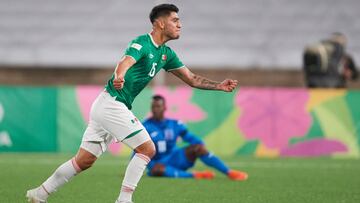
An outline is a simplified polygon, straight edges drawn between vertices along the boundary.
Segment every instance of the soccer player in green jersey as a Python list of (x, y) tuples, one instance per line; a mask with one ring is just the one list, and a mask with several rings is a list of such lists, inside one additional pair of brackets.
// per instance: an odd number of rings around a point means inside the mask
[(134, 99), (156, 74), (159, 70), (163, 69), (175, 75), (192, 87), (210, 90), (218, 90), (228, 92), (233, 91), (238, 82), (235, 80), (227, 79), (221, 82), (216, 82), (192, 73), (178, 58), (174, 51), (164, 44), (170, 40), (178, 39), (180, 35), (181, 25), (178, 13), (178, 9), (175, 5), (169, 4), (161, 4), (153, 8), (150, 14), (150, 20), (153, 27), (150, 33), (138, 37), (130, 43), (124, 55), (118, 64), (112, 77), (108, 82), (104, 90), (93, 103), (90, 114), (90, 120), (84, 135), (78, 152), (76, 156), (64, 163), (44, 182), (39, 187), (29, 190), (26, 195), (29, 201), (35, 203), (46, 202), (49, 195), (54, 192), (74, 176), (89, 168), (106, 149), (109, 143), (114, 139), (119, 142), (123, 142), (134, 150), (135, 154), (130, 161), (127, 167), (118, 199), (117, 198), (116, 203), (125, 202), (132, 202), (132, 195), (147, 165), (155, 153), (155, 147), (149, 135), (142, 124), (131, 112), (131, 105)]

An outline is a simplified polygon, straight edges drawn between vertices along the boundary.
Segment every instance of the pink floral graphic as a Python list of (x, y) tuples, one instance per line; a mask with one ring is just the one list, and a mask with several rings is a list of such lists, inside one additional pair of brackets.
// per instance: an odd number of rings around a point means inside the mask
[(311, 124), (311, 115), (307, 112), (305, 106), (309, 96), (307, 91), (304, 89), (269, 88), (241, 88), (236, 97), (236, 104), (241, 108), (241, 116), (238, 120), (238, 126), (247, 139), (258, 139), (262, 141), (267, 148), (274, 149), (278, 149), (285, 148), (288, 144), (289, 139), (293, 137), (300, 137), (306, 134)]
[(92, 103), (103, 89), (105, 87), (101, 86), (77, 86), (76, 91), (77, 100), (82, 114), (84, 119), (84, 121), (88, 122), (89, 118), (89, 115)]
[(178, 119), (184, 122), (189, 122), (200, 121), (206, 118), (206, 112), (202, 111), (202, 109), (195, 104), (189, 103), (192, 96), (192, 89), (188, 87), (182, 86), (184, 87), (178, 87), (172, 91), (171, 89), (164, 87), (154, 87), (154, 93), (161, 95), (166, 99), (167, 106), (167, 110), (165, 116), (169, 118)]
[(316, 138), (318, 139), (309, 140), (289, 146), (289, 148), (284, 149), (280, 151), (281, 156), (317, 156), (330, 155), (334, 153), (345, 152), (343, 153), (347, 152), (347, 146), (342, 143), (338, 141), (334, 140), (328, 140), (321, 138)]

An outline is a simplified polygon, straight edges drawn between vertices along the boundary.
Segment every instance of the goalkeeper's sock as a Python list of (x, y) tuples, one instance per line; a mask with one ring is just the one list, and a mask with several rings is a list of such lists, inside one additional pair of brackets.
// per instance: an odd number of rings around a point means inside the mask
[(165, 170), (164, 176), (167, 177), (184, 178), (192, 178), (193, 176), (193, 174), (182, 170), (180, 170), (171, 166), (167, 166), (166, 165)]
[(218, 170), (226, 175), (227, 175), (230, 169), (225, 165), (223, 161), (221, 161), (218, 157), (211, 153), (208, 153), (208, 154), (201, 156), (200, 157), (201, 161), (208, 166), (212, 167)]
[(78, 174), (81, 170), (77, 163), (76, 164), (75, 158), (71, 158), (73, 159), (67, 161), (57, 168), (53, 174), (37, 189), (37, 194), (39, 198), (46, 200), (50, 194), (54, 192), (60, 187), (67, 182), (74, 176)]
[(119, 202), (132, 202), (132, 195), (139, 181), (142, 176), (145, 169), (150, 160), (151, 159), (147, 156), (139, 153), (136, 153), (132, 158), (127, 167), (119, 196), (117, 200)]

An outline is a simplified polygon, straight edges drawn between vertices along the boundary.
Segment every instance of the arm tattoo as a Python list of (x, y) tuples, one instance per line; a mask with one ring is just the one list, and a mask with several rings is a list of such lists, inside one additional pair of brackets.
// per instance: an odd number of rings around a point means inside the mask
[(194, 87), (196, 87), (200, 89), (214, 90), (218, 89), (218, 85), (221, 83), (214, 81), (210, 80), (204, 77), (193, 74)]

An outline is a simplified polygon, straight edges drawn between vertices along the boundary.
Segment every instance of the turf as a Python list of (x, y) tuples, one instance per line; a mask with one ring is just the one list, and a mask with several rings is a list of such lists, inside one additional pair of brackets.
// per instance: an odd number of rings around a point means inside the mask
[[(246, 157), (234, 157), (224, 159), (232, 168), (246, 170), (250, 176), (246, 182), (237, 182), (228, 180), (224, 175), (218, 173), (215, 179), (211, 180), (152, 178), (146, 176), (142, 179), (134, 196), (134, 201), (138, 203), (167, 203), (188, 202), (194, 203), (233, 202), (258, 203), (284, 203), (294, 202), (335, 203), (360, 202), (360, 160), (348, 159), (314, 158), (310, 159), (258, 159)], [(128, 159), (105, 155), (98, 160), (93, 168), (76, 177), (48, 199), (50, 203), (74, 202), (79, 203), (91, 202), (108, 203), (113, 203), (117, 196)], [(0, 157), (0, 203), (9, 203), (25, 202), (25, 193), (27, 189), (37, 186), (48, 177), (57, 166), (71, 157), (71, 155), (41, 154), (3, 154)], [(199, 170), (206, 169), (204, 165), (198, 163), (195, 169)]]

